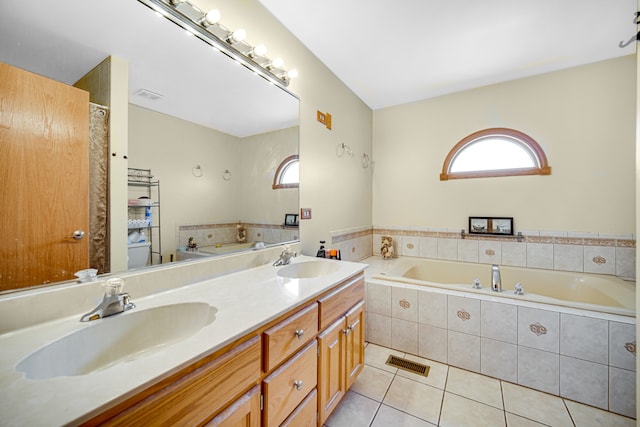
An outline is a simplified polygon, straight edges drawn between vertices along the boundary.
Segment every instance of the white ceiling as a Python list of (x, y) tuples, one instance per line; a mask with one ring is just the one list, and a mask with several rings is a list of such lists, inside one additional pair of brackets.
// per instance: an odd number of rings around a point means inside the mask
[(636, 34), (634, 20), (637, 9), (636, 0), (318, 0), (258, 0), (338, 77), (372, 109), (376, 109), (589, 63), (634, 53), (635, 42), (621, 49), (619, 43), (626, 42)]
[[(129, 101), (134, 104), (241, 137), (297, 125), (299, 108), (297, 99), (232, 61), (167, 20), (159, 17), (152, 10), (135, 0), (23, 0), (15, 2), (0, 0), (0, 61), (70, 84), (74, 83), (109, 55), (114, 55), (127, 61), (129, 65)], [(135, 95), (140, 88), (163, 95), (161, 99), (154, 101)]]

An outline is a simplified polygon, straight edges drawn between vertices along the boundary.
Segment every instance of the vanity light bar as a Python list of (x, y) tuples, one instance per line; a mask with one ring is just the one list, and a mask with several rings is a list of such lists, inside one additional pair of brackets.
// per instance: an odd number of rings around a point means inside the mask
[[(259, 57), (247, 55), (233, 46), (233, 41), (228, 41), (214, 34), (211, 27), (215, 26), (225, 29), (218, 23), (210, 27), (199, 25), (205, 13), (187, 1), (157, 0), (137, 0), (140, 2), (205, 42), (268, 81), (284, 89), (288, 86), (293, 74), (297, 75), (295, 69), (288, 73), (281, 69), (274, 69), (258, 62)], [(246, 52), (254, 50), (250, 45)], [(243, 46), (249, 46), (243, 42)], [(269, 60), (266, 64), (270, 64)]]

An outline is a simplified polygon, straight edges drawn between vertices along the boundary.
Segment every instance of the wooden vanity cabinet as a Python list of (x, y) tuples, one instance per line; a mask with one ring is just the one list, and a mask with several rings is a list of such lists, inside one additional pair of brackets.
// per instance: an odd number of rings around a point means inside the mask
[(260, 386), (255, 386), (243, 396), (235, 401), (235, 402), (205, 425), (208, 427), (260, 427)]
[[(254, 337), (219, 356), (157, 390), (149, 396), (139, 401), (132, 406), (105, 421), (103, 425), (203, 425), (235, 398), (259, 382), (261, 371), (261, 349), (259, 337)], [(103, 421), (95, 420), (88, 425), (94, 425)]]
[(328, 322), (339, 313), (338, 318), (318, 335), (319, 356), (318, 365), (318, 426), (322, 425), (337, 406), (364, 366), (364, 281), (361, 277), (335, 291), (319, 301), (322, 316), (322, 309), (323, 305), (328, 308), (324, 313), (326, 317), (324, 322)]
[(215, 353), (136, 394), (89, 421), (84, 425), (201, 425), (230, 427), (321, 426), (335, 408), (362, 369), (364, 360), (364, 275), (360, 273), (344, 281), (315, 299), (293, 309)]

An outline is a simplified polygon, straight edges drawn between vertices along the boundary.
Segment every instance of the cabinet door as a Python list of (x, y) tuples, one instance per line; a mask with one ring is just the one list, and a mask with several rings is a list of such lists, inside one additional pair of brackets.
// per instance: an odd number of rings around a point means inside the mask
[(348, 390), (364, 367), (364, 302), (360, 302), (349, 311), (346, 315), (346, 338), (345, 359), (346, 387)]
[(247, 393), (236, 401), (221, 413), (205, 425), (208, 427), (260, 427), (260, 386), (256, 386)]
[(345, 374), (345, 343), (346, 319), (343, 317), (330, 326), (318, 336), (319, 353), (318, 370), (318, 395), (319, 425), (322, 425), (346, 393)]

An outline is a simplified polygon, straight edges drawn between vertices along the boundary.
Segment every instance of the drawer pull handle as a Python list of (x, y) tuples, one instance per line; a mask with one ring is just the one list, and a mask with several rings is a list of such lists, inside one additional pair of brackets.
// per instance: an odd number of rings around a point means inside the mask
[(297, 338), (300, 339), (302, 338), (304, 334), (304, 330), (296, 330), (295, 333), (294, 333)]
[(303, 381), (301, 380), (296, 380), (294, 381), (294, 385), (296, 389), (296, 390), (300, 391), (301, 390), (303, 385)]

